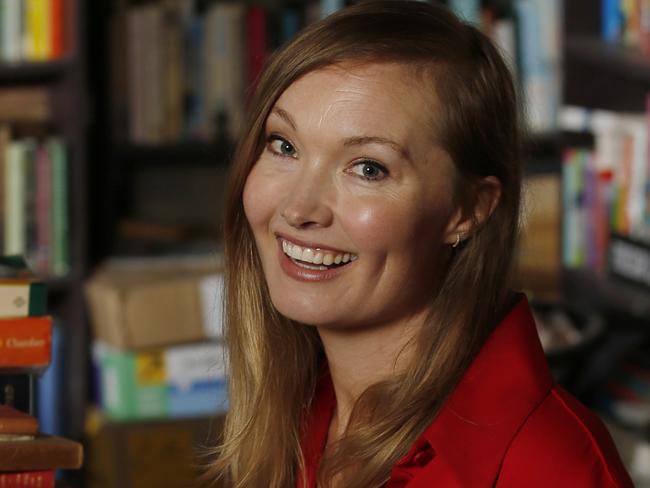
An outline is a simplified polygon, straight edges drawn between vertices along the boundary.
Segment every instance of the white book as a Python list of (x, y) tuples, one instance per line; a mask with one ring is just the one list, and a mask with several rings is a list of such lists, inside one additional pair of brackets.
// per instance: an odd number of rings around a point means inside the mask
[(4, 192), (5, 204), (4, 235), (5, 239), (4, 248), (4, 254), (17, 254), (24, 255), (26, 251), (26, 199), (27, 155), (27, 148), (24, 141), (11, 141), (7, 147), (7, 152), (5, 160), (5, 185)]
[(12, 63), (20, 61), (22, 57), (22, 16), (21, 12), (22, 4), (22, 0), (1, 0), (2, 17), (0, 27), (0, 34), (2, 37), (0, 58), (3, 62)]

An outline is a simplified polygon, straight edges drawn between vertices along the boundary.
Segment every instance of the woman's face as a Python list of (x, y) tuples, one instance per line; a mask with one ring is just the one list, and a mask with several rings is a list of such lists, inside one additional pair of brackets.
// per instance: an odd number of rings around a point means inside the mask
[(307, 324), (323, 327), (375, 327), (417, 317), (426, 311), (455, 235), (456, 210), (452, 205), (454, 169), (449, 157), (433, 143), (432, 122), (439, 110), (433, 94), (425, 94), (422, 82), (417, 80), (405, 66), (397, 64), (370, 64), (334, 66), (309, 73), (292, 84), (280, 97), (266, 123), (266, 146), (247, 179), (243, 197), (245, 212), (253, 232), (274, 306), (286, 317)]

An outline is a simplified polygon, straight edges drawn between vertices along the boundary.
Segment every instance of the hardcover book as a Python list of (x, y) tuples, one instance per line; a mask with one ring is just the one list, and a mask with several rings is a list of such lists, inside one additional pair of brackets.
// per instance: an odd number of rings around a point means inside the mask
[(0, 368), (27, 368), (40, 369), (48, 366), (51, 358), (51, 337), (52, 319), (48, 316), (0, 320)]
[(44, 434), (40, 434), (31, 440), (21, 440), (0, 442), (0, 471), (29, 471), (63, 469), (78, 469), (82, 466), (83, 452), (81, 444), (70, 440)]

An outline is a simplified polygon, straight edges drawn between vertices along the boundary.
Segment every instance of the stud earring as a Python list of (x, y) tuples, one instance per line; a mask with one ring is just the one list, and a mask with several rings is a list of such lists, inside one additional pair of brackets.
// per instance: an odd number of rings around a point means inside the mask
[(459, 244), (461, 240), (460, 234), (458, 233), (457, 233), (455, 242), (452, 244), (452, 248), (456, 248)]

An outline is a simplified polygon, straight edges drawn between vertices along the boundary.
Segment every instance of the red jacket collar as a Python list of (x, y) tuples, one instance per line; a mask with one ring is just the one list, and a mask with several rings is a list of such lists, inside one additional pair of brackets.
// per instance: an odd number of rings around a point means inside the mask
[[(492, 333), (435, 419), (415, 443), (407, 455), (396, 464), (387, 488), (399, 488), (416, 476), (424, 481), (420, 485), (416, 480), (408, 488), (428, 488), (432, 479), (445, 488), (486, 485), (486, 480), (494, 480), (508, 445), (531, 412), (546, 396), (552, 387), (553, 383), (536, 330), (527, 299), (523, 296)], [(308, 435), (304, 444), (309, 486), (314, 486), (313, 477), (326, 441), (329, 424), (336, 400), (328, 374), (321, 383), (308, 422)], [(472, 469), (467, 469), (467, 459), (472, 459)]]
[[(486, 480), (494, 480), (504, 455), (511, 441), (532, 411), (547, 395), (554, 384), (537, 333), (527, 299), (523, 296), (492, 333), (437, 416), (421, 437), (435, 451), (432, 461), (422, 468), (428, 472), (423, 478), (440, 480), (440, 486), (483, 486)], [(467, 469), (467, 459), (472, 459), (472, 469)], [(418, 488), (417, 482), (411, 487)]]

